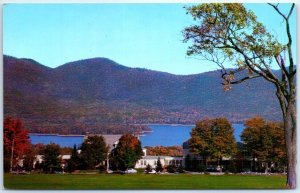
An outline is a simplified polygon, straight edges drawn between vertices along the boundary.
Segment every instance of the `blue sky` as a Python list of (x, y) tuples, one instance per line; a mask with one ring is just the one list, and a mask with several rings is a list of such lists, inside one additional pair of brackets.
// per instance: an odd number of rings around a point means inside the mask
[[(6, 4), (3, 10), (3, 53), (20, 58), (30, 58), (50, 67), (56, 67), (65, 63), (77, 60), (96, 57), (105, 57), (113, 60), (123, 65), (131, 67), (138, 67), (167, 72), (175, 74), (193, 74), (217, 69), (216, 65), (210, 63), (206, 61), (199, 60), (194, 57), (187, 57), (186, 52), (188, 45), (182, 42), (183, 37), (181, 31), (187, 26), (193, 23), (191, 16), (187, 15), (184, 6), (189, 4)], [(247, 4), (247, 7), (253, 10), (261, 21), (266, 24), (269, 29), (276, 33), (281, 41), (285, 41), (284, 23), (271, 7), (265, 4)], [(296, 17), (294, 12), (291, 23), (294, 39), (296, 39)], [(296, 50), (296, 44), (294, 44), (294, 50)]]

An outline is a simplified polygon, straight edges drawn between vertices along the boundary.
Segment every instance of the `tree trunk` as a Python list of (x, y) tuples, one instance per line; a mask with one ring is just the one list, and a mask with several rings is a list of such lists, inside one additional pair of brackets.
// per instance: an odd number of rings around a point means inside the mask
[(14, 151), (14, 137), (12, 141), (11, 153), (10, 166), (10, 172), (14, 171), (13, 170), (13, 165)]
[(255, 157), (255, 156), (252, 157), (251, 166), (251, 172), (255, 172), (256, 170)]
[(265, 162), (265, 174), (269, 173), (268, 172), (268, 162)]
[(296, 188), (296, 169), (297, 157), (296, 153), (297, 139), (296, 113), (295, 91), (295, 87), (293, 83), (293, 79), (291, 79), (290, 84), (290, 90), (289, 95), (285, 96), (284, 95), (282, 91), (280, 89), (278, 85), (276, 85), (277, 87), (277, 91), (276, 95), (279, 101), (282, 110), (284, 127), (285, 138), (287, 157), (287, 180), (286, 184), (287, 188), (294, 189)]
[(292, 121), (297, 119), (295, 119), (295, 114), (292, 106), (288, 105), (286, 117), (285, 115), (284, 120), (284, 125), (286, 142), (287, 160), (287, 187), (292, 189), (296, 188), (296, 162), (297, 164), (296, 151), (297, 140), (296, 131), (296, 122)]

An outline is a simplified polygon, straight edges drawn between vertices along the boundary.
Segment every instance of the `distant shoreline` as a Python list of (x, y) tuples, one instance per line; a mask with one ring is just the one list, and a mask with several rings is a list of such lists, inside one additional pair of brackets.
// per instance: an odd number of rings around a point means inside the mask
[(163, 123), (165, 124), (159, 123), (149, 123), (145, 124), (133, 124), (136, 125), (148, 125), (146, 126), (151, 125), (161, 125), (176, 126), (195, 126), (195, 124), (169, 124)]
[[(171, 124), (167, 123), (169, 124), (165, 123), (164, 124), (160, 123), (148, 123), (146, 124), (133, 124), (136, 125), (162, 125), (177, 126), (194, 126), (197, 124)], [(232, 125), (244, 125), (244, 123), (232, 123)]]
[[(84, 137), (85, 135), (68, 134), (48, 133), (29, 133), (30, 135), (43, 136), (50, 136), (73, 137)], [(161, 125), (164, 126), (196, 126), (192, 124), (169, 124), (153, 123), (148, 123), (146, 124), (131, 124), (134, 125), (139, 125), (152, 126), (150, 125), (157, 126)], [(146, 134), (144, 133), (152, 133), (153, 131), (150, 127), (148, 128), (152, 130), (142, 130), (138, 135), (142, 136)], [(244, 123), (232, 123), (232, 125), (244, 125)], [(105, 134), (99, 134), (102, 135), (107, 135)], [(119, 133), (118, 135), (120, 135)]]
[(55, 134), (43, 133), (27, 133), (30, 135), (45, 136), (56, 136), (71, 137), (83, 137), (86, 135), (82, 135), (70, 134), (66, 134), (68, 135), (64, 134), (60, 134), (56, 133)]

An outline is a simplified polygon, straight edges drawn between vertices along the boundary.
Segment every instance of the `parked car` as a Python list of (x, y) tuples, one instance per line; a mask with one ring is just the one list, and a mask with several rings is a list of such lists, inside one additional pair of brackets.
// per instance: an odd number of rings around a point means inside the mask
[(152, 171), (145, 171), (146, 174), (156, 174), (156, 171), (154, 170), (150, 170)]
[(206, 168), (207, 173), (208, 172), (218, 172), (217, 167), (210, 165)]
[(133, 174), (131, 173), (137, 173), (137, 170), (133, 169), (134, 168), (130, 168), (125, 171), (126, 174), (131, 174), (129, 173)]
[(210, 166), (208, 166), (206, 171), (209, 172), (221, 172), (221, 169), (223, 169), (223, 167), (219, 165), (217, 166), (208, 165)]

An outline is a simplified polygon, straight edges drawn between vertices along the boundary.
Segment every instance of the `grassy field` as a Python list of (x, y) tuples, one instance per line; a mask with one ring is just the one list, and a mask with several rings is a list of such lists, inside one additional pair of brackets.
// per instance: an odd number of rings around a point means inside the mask
[(284, 188), (286, 176), (282, 175), (270, 176), (260, 176), (238, 175), (225, 175), (221, 176), (203, 175), (182, 174), (172, 175), (165, 175), (129, 174), (125, 175), (109, 174), (52, 174), (41, 174), (19, 175), (4, 174), (4, 187), (7, 189), (55, 189), (59, 190), (68, 189), (88, 189), (86, 190), (101, 189), (148, 189), (279, 189)]

